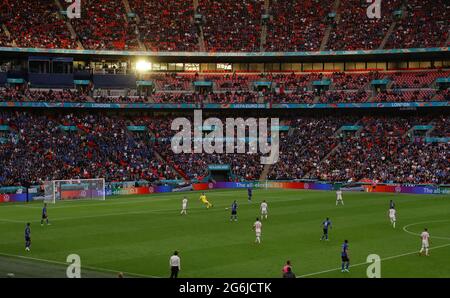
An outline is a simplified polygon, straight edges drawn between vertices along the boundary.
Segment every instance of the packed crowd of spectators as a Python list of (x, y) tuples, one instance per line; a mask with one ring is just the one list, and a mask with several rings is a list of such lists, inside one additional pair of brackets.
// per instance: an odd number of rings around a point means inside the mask
[(258, 180), (264, 167), (260, 163), (260, 154), (208, 154), (204, 153), (194, 154), (178, 154), (174, 155), (172, 151), (167, 151), (167, 160), (171, 163), (179, 165), (179, 168), (186, 174), (189, 179), (196, 179), (201, 181), (208, 176), (208, 165), (213, 164), (221, 164), (230, 165), (231, 172), (238, 177), (238, 179), (250, 180)]
[(0, 24), (5, 24), (9, 31), (12, 35), (18, 47), (49, 48), (58, 48), (73, 49), (77, 48), (76, 40), (71, 38), (71, 35), (63, 18), (59, 14), (58, 9), (53, 1), (39, 1), (16, 0), (12, 1), (3, 1), (0, 5)]
[(271, 18), (267, 26), (267, 39), (265, 47), (265, 51), (270, 52), (284, 52), (307, 51), (318, 51), (320, 47), (327, 25), (324, 21), (330, 11), (335, 0), (318, 1), (320, 0), (296, 0), (287, 2), (282, 0), (271, 1), (270, 8), (270, 12)]
[(406, 8), (403, 12), (404, 15), (398, 23), (395, 29), (389, 39), (386, 48), (420, 48), (449, 46), (447, 43), (449, 31), (450, 3), (445, 0), (409, 0), (405, 2)]
[[(327, 50), (366, 50), (379, 48), (393, 21), (397, 22), (384, 48), (407, 48), (448, 46), (448, 31), (449, 5), (446, 0), (384, 0), (381, 9), (381, 18), (367, 18), (367, 7), (372, 4), (359, 0), (341, 1), (337, 11), (333, 11), (335, 1), (303, 0), (287, 1), (277, 0), (270, 1), (266, 11), (264, 0), (223, 1), (219, 0), (199, 0), (197, 9), (194, 9), (194, 1), (164, 0), (129, 0), (129, 11), (122, 1), (98, 0), (83, 0), (81, 18), (68, 19), (60, 10), (69, 7), (67, 2), (60, 0), (58, 5), (53, 1), (8, 0), (0, 3), (0, 24), (6, 25), (18, 47), (59, 48), (74, 49), (78, 47), (77, 39), (86, 49), (125, 50), (139, 50), (141, 46), (153, 51), (200, 51), (200, 42), (198, 21), (202, 26), (206, 51), (234, 51), (259, 52), (262, 48), (266, 51), (318, 51), (323, 40), (327, 27), (332, 26), (326, 47)], [(11, 46), (13, 41), (4, 34), (0, 31), (0, 45)], [(267, 22), (266, 44), (261, 45), (263, 22)], [(66, 22), (70, 22), (75, 30), (75, 36), (71, 36), (70, 30)], [(203, 16), (201, 22), (194, 19), (196, 14)], [(268, 19), (264, 21), (262, 16), (268, 12)], [(335, 18), (329, 17), (329, 13), (336, 13)]]
[[(231, 172), (241, 180), (258, 180), (264, 167), (260, 162), (261, 154), (231, 154), (226, 154), (226, 142), (223, 143), (223, 153), (216, 153), (212, 154), (202, 153), (188, 154), (182, 153), (176, 154), (172, 151), (171, 144), (171, 138), (175, 133), (170, 127), (173, 117), (165, 117), (154, 124), (158, 131), (154, 135), (159, 139), (155, 146), (156, 150), (163, 156), (166, 162), (182, 172), (189, 179), (203, 180), (208, 174), (208, 165), (213, 164), (223, 164), (230, 165)], [(226, 119), (222, 118), (224, 124)], [(188, 118), (192, 123), (192, 118)]]
[(327, 49), (332, 50), (358, 50), (367, 49), (365, 50), (377, 49), (381, 44), (393, 20), (393, 12), (401, 7), (402, 0), (383, 0), (381, 7), (381, 18), (368, 18), (367, 13), (367, 7), (372, 4), (359, 0), (348, 0), (344, 1), (340, 1), (340, 6), (338, 10), (339, 17), (336, 21), (335, 27), (332, 30), (328, 40)]
[(407, 132), (415, 125), (429, 124), (430, 118), (419, 118), (367, 117), (360, 123), (364, 128), (360, 135), (355, 135), (345, 138), (329, 157), (324, 159), (312, 172), (308, 178), (316, 178), (325, 180), (344, 181), (358, 181), (362, 179), (366, 179), (383, 182), (406, 183), (450, 183), (449, 143), (427, 143), (420, 139), (414, 139)]
[(194, 23), (194, 12), (193, 1), (165, 0), (129, 0), (130, 7), (134, 12), (138, 14), (140, 21), (138, 25), (140, 36), (142, 41), (149, 50), (156, 51), (195, 51), (199, 50), (198, 45), (198, 30)]
[[(208, 164), (228, 164), (238, 179), (259, 180), (264, 168), (260, 162), (261, 154), (183, 154), (175, 154), (171, 148), (171, 139), (175, 134), (170, 125), (177, 114), (152, 115), (130, 113), (76, 112), (53, 113), (49, 112), (1, 111), (0, 124), (9, 128), (1, 133), (0, 152), (0, 185), (16, 185), (24, 182), (35, 183), (55, 179), (88, 178), (104, 177), (108, 181), (120, 181), (173, 179), (182, 177), (201, 180), (208, 175)], [(268, 178), (276, 180), (293, 179), (315, 179), (339, 181), (358, 181), (366, 179), (384, 182), (415, 183), (449, 183), (450, 160), (448, 155), (450, 143), (426, 143), (423, 138), (417, 138), (410, 129), (416, 125), (434, 125), (430, 136), (443, 137), (450, 136), (449, 116), (365, 116), (321, 116), (317, 115), (282, 119), (282, 125), (289, 126), (289, 131), (280, 132), (280, 160), (269, 169)], [(344, 125), (358, 125), (362, 128), (355, 132), (345, 132), (339, 129)], [(143, 126), (147, 129), (142, 132), (129, 130), (128, 126)]]
[(261, 18), (264, 4), (264, 0), (247, 0), (233, 1), (211, 0), (199, 0), (198, 12), (204, 17), (203, 29), (205, 45), (207, 51), (216, 52), (256, 52), (260, 51), (261, 30)]
[[(9, 125), (8, 141), (0, 145), (0, 185), (13, 185), (23, 182), (36, 183), (56, 179), (89, 178), (103, 177), (108, 181), (122, 181), (171, 179), (178, 176), (167, 164), (162, 163), (155, 157), (152, 147), (150, 138), (146, 133), (132, 132), (127, 129), (127, 125), (145, 125), (152, 120), (148, 118), (135, 119), (124, 116), (113, 116), (102, 114), (77, 113), (59, 114), (48, 114), (15, 111), (17, 112), (0, 112), (0, 125)], [(75, 126), (76, 130), (66, 131), (60, 126)]]
[[(86, 49), (101, 50), (110, 50), (114, 49), (121, 50), (139, 50), (137, 29), (135, 21), (131, 19), (127, 18), (124, 5), (121, 1), (99, 0), (83, 0), (82, 9), (82, 18), (74, 18), (70, 20), (81, 42)], [(67, 4), (62, 0), (60, 0), (64, 7)]]
[(321, 160), (339, 143), (339, 139), (335, 135), (338, 129), (345, 124), (352, 124), (357, 121), (351, 117), (302, 117), (304, 118), (295, 119), (290, 122), (291, 133), (282, 135), (280, 139), (280, 160), (272, 167), (268, 177), (271, 180), (300, 179), (302, 178), (318, 165)]

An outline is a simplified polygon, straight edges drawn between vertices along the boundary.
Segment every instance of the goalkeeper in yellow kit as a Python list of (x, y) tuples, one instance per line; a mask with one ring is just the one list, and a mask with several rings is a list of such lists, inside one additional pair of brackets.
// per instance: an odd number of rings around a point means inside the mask
[(202, 195), (200, 197), (200, 201), (204, 204), (205, 204), (208, 209), (211, 207), (213, 207), (213, 206), (207, 199), (206, 195), (203, 192)]

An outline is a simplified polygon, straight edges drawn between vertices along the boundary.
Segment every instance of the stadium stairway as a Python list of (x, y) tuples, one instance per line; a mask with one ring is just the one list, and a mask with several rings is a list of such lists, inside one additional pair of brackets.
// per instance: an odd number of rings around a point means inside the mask
[(59, 0), (54, 0), (55, 5), (57, 6), (59, 10), (58, 13), (58, 18), (62, 19), (65, 23), (67, 28), (71, 35), (71, 38), (76, 41), (78, 48), (83, 50), (84, 48), (82, 44), (78, 38), (78, 36), (72, 25), (68, 19), (63, 15), (60, 12), (65, 10), (62, 6)]
[(2, 27), (3, 31), (8, 38), (12, 38), (12, 44), (15, 48), (17, 45), (17, 44), (13, 37), (12, 36), (10, 32), (4, 23), (3, 25), (2, 23)]
[[(140, 50), (145, 51), (147, 50), (145, 46), (142, 42), (140, 37), (140, 33), (138, 27), (138, 26), (136, 27), (137, 35), (137, 40), (139, 47)], [(123, 6), (124, 4), (125, 11), (127, 15), (134, 12), (131, 9), (131, 7), (128, 0), (122, 0)], [(135, 14), (135, 18), (136, 22), (137, 26), (140, 23), (140, 19), (138, 15), (139, 14)], [(128, 22), (128, 18), (126, 18), (126, 22)]]
[[(430, 122), (426, 124), (433, 127), (432, 128), (427, 130), (425, 134), (426, 137), (428, 137), (434, 129), (435, 128), (434, 125), (435, 125), (434, 121), (430, 121)], [(409, 137), (407, 136), (413, 135), (414, 127), (412, 127), (404, 133), (402, 137), (405, 138)], [(411, 142), (415, 141), (414, 140), (413, 136), (411, 139)]]
[[(339, 142), (333, 149), (318, 162), (318, 166), (324, 162), (331, 156), (340, 148), (341, 144), (341, 142)], [(305, 174), (302, 178), (304, 179), (308, 179), (312, 176), (311, 175), (315, 169), (311, 169), (310, 171)], [(339, 136), (342, 131), (340, 127), (334, 134), (333, 137), (339, 137)], [(358, 137), (364, 128), (361, 124), (361, 126), (355, 133)], [(361, 121), (362, 120), (358, 120), (354, 125), (360, 125)]]
[(171, 162), (162, 157), (160, 153), (154, 149), (154, 153), (157, 159), (159, 159), (163, 164), (167, 164), (173, 171), (178, 173), (183, 179), (187, 181), (190, 180), (187, 174), (179, 168), (177, 167)]
[(426, 136), (429, 137), (433, 131), (434, 131), (436, 127), (435, 125), (436, 125), (435, 121), (430, 122), (428, 125), (432, 125), (433, 127), (426, 132)]
[[(326, 29), (320, 47), (319, 51), (323, 51), (326, 49), (331, 31), (333, 28), (332, 23), (330, 23)], [(340, 0), (335, 0), (332, 10), (334, 12), (336, 12), (336, 20), (334, 21), (339, 21), (340, 16), (341, 15), (337, 13), (340, 5)]]
[[(260, 47), (260, 52), (264, 52), (267, 38), (267, 23), (263, 21), (262, 17), (261, 20), (261, 28)], [(264, 3), (264, 13), (262, 14), (268, 15), (269, 13), (269, 8), (270, 2), (269, 0), (265, 0)]]
[(321, 102), (320, 101), (321, 96), (319, 95), (315, 95), (313, 101), (314, 104)]
[(202, 25), (199, 25), (199, 38), (198, 36), (199, 42), (199, 48), (201, 52), (205, 52), (206, 50), (204, 38), (203, 27)]
[[(199, 34), (198, 39), (198, 45), (199, 49), (201, 52), (205, 52), (206, 50), (204, 38), (204, 36), (202, 22), (198, 23), (195, 24), (197, 25)], [(197, 13), (199, 4), (198, 1), (199, 0), (193, 0), (193, 2), (194, 12)]]
[[(157, 151), (155, 147), (152, 148), (154, 154), (157, 159), (161, 161), (161, 164), (165, 164), (169, 166), (171, 170), (177, 173), (186, 181), (190, 180), (187, 174), (179, 168), (175, 166), (173, 162), (170, 162), (165, 158)], [(149, 131), (148, 137), (156, 138), (156, 136), (153, 131)]]
[[(397, 20), (393, 20), (393, 21), (390, 26), (379, 47), (378, 49), (384, 49), (384, 48), (389, 40), (394, 30), (397, 26)], [(405, 11), (406, 9), (405, 5), (403, 4), (400, 9), (400, 10)], [(406, 15), (402, 15), (402, 20), (405, 16)]]
[[(128, 1), (129, 0), (122, 0), (122, 2), (125, 8), (126, 13), (128, 14), (132, 12), (130, 5)], [(138, 17), (137, 15), (136, 17)]]
[[(260, 176), (259, 181), (263, 182), (263, 181), (267, 180), (267, 178), (271, 170), (272, 166), (272, 164), (265, 164)], [(290, 127), (288, 132), (288, 136), (291, 136), (293, 133), (294, 132), (292, 127)], [(285, 125), (289, 125), (284, 121), (282, 120), (280, 124), (280, 125), (284, 126)]]
[(264, 167), (259, 179), (260, 182), (267, 180), (267, 177), (271, 169), (271, 166), (273, 165), (268, 164), (267, 163)]

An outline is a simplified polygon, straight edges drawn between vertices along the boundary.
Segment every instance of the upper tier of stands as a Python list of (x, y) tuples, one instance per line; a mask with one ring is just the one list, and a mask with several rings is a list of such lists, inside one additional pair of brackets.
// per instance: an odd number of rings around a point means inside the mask
[[(137, 31), (135, 22), (128, 20), (125, 16), (125, 8), (122, 1), (96, 0), (82, 0), (82, 17), (71, 19), (70, 22), (75, 30), (80, 41), (85, 49), (91, 49), (98, 50), (105, 49), (110, 50), (114, 49), (121, 50), (138, 50), (139, 48)], [(65, 7), (65, 1), (59, 0)]]
[(198, 31), (193, 21), (194, 13), (193, 1), (163, 0), (155, 0), (151, 1), (145, 0), (129, 0), (130, 8), (139, 15), (138, 31), (142, 41), (147, 49), (154, 51), (194, 51), (198, 50)]
[(366, 12), (369, 2), (358, 0), (290, 0), (232, 0), (228, 1), (212, 0), (125, 0), (118, 1), (102, 0), (82, 0), (81, 18), (69, 20), (64, 12), (69, 4), (62, 0), (9, 0), (0, 2), (0, 45), (38, 48), (140, 50), (163, 51), (256, 52), (261, 51), (300, 51), (408, 48), (449, 46), (449, 25), (450, 3), (445, 0), (383, 0), (381, 19), (368, 19)]
[[(75, 41), (72, 37), (66, 25), (65, 21), (59, 13), (58, 8), (53, 1), (38, 1), (16, 0), (2, 2), (0, 9), (0, 23), (6, 27), (17, 46), (27, 48), (31, 47), (36, 48), (60, 48), (75, 49), (77, 46)], [(2, 39), (2, 44), (7, 45), (8, 40)]]

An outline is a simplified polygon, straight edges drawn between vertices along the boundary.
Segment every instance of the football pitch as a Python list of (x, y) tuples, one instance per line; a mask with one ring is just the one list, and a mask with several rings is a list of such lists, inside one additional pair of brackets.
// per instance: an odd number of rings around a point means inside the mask
[[(254, 190), (252, 203), (247, 203), (247, 190), (216, 190), (205, 193), (214, 207), (207, 210), (199, 200), (200, 192), (157, 194), (146, 196), (128, 196), (109, 198), (105, 201), (64, 201), (49, 205), (48, 212), (51, 225), (40, 226), (42, 202), (0, 205), (0, 278), (12, 272), (18, 277), (65, 277), (67, 255), (78, 254), (81, 258), (82, 277), (115, 277), (118, 272), (124, 272), (125, 277), (169, 277), (169, 258), (175, 249), (179, 251), (181, 259), (180, 277), (262, 277), (281, 277), (281, 270), (286, 260), (291, 260), (294, 273), (299, 277), (321, 278), (326, 277), (366, 277), (367, 255), (376, 254), (381, 257), (381, 277), (450, 277), (450, 196), (438, 195), (417, 195), (347, 192), (343, 194), (345, 206), (335, 206), (335, 192), (288, 190)], [(263, 221), (261, 244), (255, 244), (255, 233), (251, 228), (259, 214), (259, 204), (265, 199), (269, 207), (269, 219)], [(430, 257), (417, 256), (422, 242), (418, 236), (426, 226), (431, 234)], [(340, 247), (345, 239), (349, 240), (350, 273), (341, 273)], [(329, 216), (333, 224), (329, 241), (319, 241), (322, 234), (321, 223)], [(26, 222), (31, 222), (32, 251), (26, 252), (24, 248), (24, 230)], [(388, 218), (389, 202), (393, 198), (397, 211), (397, 227), (393, 229)], [(238, 202), (238, 222), (230, 222), (230, 206), (234, 199)], [(181, 201), (185, 194), (189, 199), (188, 216), (180, 215)]]

